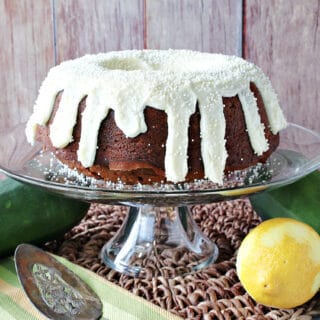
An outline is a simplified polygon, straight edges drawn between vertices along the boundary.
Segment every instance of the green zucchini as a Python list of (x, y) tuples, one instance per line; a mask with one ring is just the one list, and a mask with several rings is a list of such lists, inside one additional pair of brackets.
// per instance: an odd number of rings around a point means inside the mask
[(42, 244), (47, 241), (59, 238), (82, 219), (86, 213), (89, 207), (89, 203), (79, 201), (62, 197), (46, 192), (41, 188), (22, 183), (9, 178), (0, 181), (0, 257), (12, 254), (18, 244), (23, 243)]
[(294, 219), (299, 220), (308, 224), (312, 227), (320, 234), (320, 171), (315, 171), (292, 184), (268, 191), (265, 191), (259, 194), (251, 195), (250, 198), (251, 203), (256, 212), (260, 215), (262, 219), (267, 219), (277, 217), (290, 217)]

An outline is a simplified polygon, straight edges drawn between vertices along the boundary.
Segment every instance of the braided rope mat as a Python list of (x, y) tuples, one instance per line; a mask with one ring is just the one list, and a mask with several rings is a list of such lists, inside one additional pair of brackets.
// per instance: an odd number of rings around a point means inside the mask
[(52, 242), (46, 245), (47, 249), (75, 263), (93, 271), (112, 282), (183, 318), (190, 319), (247, 319), (252, 320), (275, 319), (296, 319), (306, 320), (320, 314), (320, 298), (319, 294), (303, 306), (293, 309), (282, 310), (269, 308), (258, 304), (248, 296), (238, 280), (235, 267), (236, 253), (244, 236), (248, 233), (250, 229), (259, 224), (261, 220), (253, 210), (248, 200), (236, 200), (217, 204), (201, 205), (194, 206), (192, 210), (194, 219), (206, 235), (218, 244), (220, 251), (217, 263), (202, 271), (189, 275), (172, 279), (166, 279), (160, 276), (151, 280), (134, 278), (122, 275), (106, 267), (99, 258), (99, 253), (102, 247), (115, 233), (121, 225), (126, 214), (127, 207), (92, 204), (87, 214), (81, 222), (75, 227), (60, 241)]

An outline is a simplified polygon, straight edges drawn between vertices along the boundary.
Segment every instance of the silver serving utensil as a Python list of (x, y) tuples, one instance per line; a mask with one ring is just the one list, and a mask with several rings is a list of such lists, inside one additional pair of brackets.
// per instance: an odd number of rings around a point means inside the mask
[(99, 298), (88, 285), (83, 282), (80, 278), (50, 255), (44, 251), (32, 245), (26, 244), (21, 244), (16, 248), (15, 255), (15, 264), (17, 273), (21, 284), (26, 294), (34, 306), (44, 315), (50, 319), (62, 319), (66, 320), (73, 319), (100, 319), (102, 312), (102, 304)]

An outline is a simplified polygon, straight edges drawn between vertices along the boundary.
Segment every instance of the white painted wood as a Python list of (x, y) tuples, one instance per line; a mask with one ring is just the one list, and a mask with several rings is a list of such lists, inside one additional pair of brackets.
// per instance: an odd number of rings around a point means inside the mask
[(0, 42), (2, 45), (0, 52), (0, 84), (1, 88), (0, 101), (0, 131), (13, 126), (20, 122), (25, 122), (32, 111), (33, 106), (39, 87), (49, 68), (54, 65), (53, 45), (52, 14), (51, 2), (48, 1), (8, 0), (6, 1), (0, 1)]
[(292, 121), (320, 132), (320, 1), (316, 0), (301, 1), (297, 0), (276, 0), (263, 1), (247, 0), (246, 16), (245, 49), (245, 57), (257, 64), (268, 74), (279, 97), (282, 106), (289, 121)]
[(81, 56), (85, 54), (127, 49), (142, 49), (144, 44), (144, 4), (143, 0), (110, 0), (106, 1), (96, 0), (69, 0), (59, 1), (55, 0), (56, 43), (57, 58), (57, 62)]
[(196, 0), (146, 0), (146, 43), (148, 48), (160, 49), (177, 48), (182, 48), (202, 51), (241, 55), (242, 51), (242, 43), (241, 39), (242, 29), (242, 1), (236, 0), (221, 1), (219, 0), (204, 0), (200, 1)]

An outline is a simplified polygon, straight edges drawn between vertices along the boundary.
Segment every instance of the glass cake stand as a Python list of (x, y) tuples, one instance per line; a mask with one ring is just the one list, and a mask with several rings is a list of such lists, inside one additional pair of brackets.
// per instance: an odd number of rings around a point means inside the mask
[(129, 207), (126, 219), (119, 231), (102, 249), (101, 256), (106, 265), (124, 274), (148, 278), (157, 275), (161, 275), (167, 278), (199, 270), (213, 263), (218, 258), (218, 247), (201, 232), (190, 214), (189, 205), (217, 202), (243, 197), (266, 189), (279, 187), (293, 182), (320, 167), (320, 134), (295, 124), (290, 124), (281, 134), (279, 147), (265, 163), (226, 175), (223, 185), (217, 185), (205, 180), (182, 184), (128, 185), (120, 183), (111, 183), (86, 177), (63, 166), (50, 152), (42, 152), (40, 145), (32, 147), (26, 142), (23, 123), (8, 132), (0, 132), (0, 170), (12, 178), (41, 187), (46, 190), (79, 200), (119, 205), (125, 205)]

